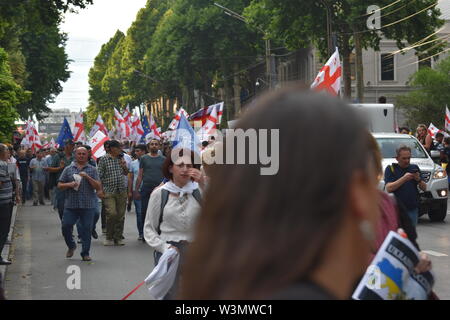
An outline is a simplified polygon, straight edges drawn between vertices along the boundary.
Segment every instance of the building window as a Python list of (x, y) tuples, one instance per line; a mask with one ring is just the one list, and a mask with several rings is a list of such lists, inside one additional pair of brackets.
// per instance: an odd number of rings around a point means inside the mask
[[(418, 57), (419, 65), (419, 69), (426, 68), (426, 67), (431, 68), (432, 66), (432, 58), (428, 58), (428, 60), (426, 55), (419, 55)], [(426, 60), (423, 60), (424, 59)], [(422, 60), (424, 61), (421, 61)]]
[(394, 56), (391, 54), (381, 54), (381, 62), (380, 60), (381, 68), (381, 81), (394, 81)]

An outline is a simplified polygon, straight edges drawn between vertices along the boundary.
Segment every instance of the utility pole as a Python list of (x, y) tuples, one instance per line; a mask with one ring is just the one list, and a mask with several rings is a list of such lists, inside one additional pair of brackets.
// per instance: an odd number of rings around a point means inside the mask
[(332, 26), (331, 9), (329, 3), (328, 4), (327, 0), (321, 0), (322, 3), (325, 7), (326, 11), (327, 23), (326, 21), (327, 27), (327, 39), (328, 53), (330, 57), (333, 53), (335, 48), (333, 48), (333, 42)]
[[(266, 78), (269, 85), (269, 89), (271, 89), (273, 85), (272, 82), (272, 77), (273, 73), (271, 63), (271, 47), (270, 40), (266, 31), (261, 28), (257, 26), (252, 25), (254, 27), (258, 30), (264, 35), (265, 45), (265, 51), (266, 73)], [(214, 3), (214, 5), (224, 10), (224, 13), (247, 24), (251, 25), (245, 17), (217, 3)]]

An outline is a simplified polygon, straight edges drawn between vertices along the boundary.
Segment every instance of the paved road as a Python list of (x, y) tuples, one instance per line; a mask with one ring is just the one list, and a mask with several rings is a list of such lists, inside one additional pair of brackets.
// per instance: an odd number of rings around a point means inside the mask
[[(24, 207), (19, 208), (16, 224), (15, 237), (13, 244), (13, 257), (14, 263), (8, 268), (5, 287), (7, 298), (17, 300), (37, 299), (41, 300), (118, 299), (122, 298), (142, 281), (151, 271), (153, 267), (153, 251), (147, 244), (137, 241), (137, 231), (134, 210), (126, 214), (124, 235), (126, 245), (122, 247), (104, 247), (102, 243), (103, 235), (92, 242), (91, 252), (92, 262), (82, 262), (80, 255), (81, 244), (71, 259), (65, 259), (67, 249), (60, 230), (60, 221), (57, 213), (51, 211), (50, 206), (44, 206), (32, 207), (30, 202)], [(66, 274), (67, 268), (72, 265), (79, 266), (81, 271), (81, 289), (68, 290), (66, 283), (68, 278), (71, 274)], [(143, 286), (128, 299), (149, 299), (147, 288)], [(101, 235), (101, 225), (99, 220), (97, 230)]]
[[(435, 285), (434, 290), (441, 299), (450, 300), (450, 210), (449, 210), (445, 221), (440, 223), (432, 222), (428, 219), (428, 216), (423, 216), (420, 218), (417, 230), (418, 234), (418, 243), (422, 251), (426, 251), (431, 259), (435, 276)], [(448, 209), (450, 209), (450, 202), (448, 205)]]
[[(65, 259), (66, 247), (61, 234), (59, 218), (56, 212), (51, 212), (49, 206), (32, 207), (28, 205), (19, 209), (13, 244), (13, 256), (14, 262), (8, 269), (6, 281), (6, 292), (9, 299), (73, 300), (80, 299), (121, 299), (146, 277), (151, 271), (153, 267), (152, 251), (146, 244), (137, 241), (137, 235), (135, 223), (135, 216), (133, 212), (127, 213), (125, 229), (126, 247), (103, 247), (100, 240), (93, 240), (91, 254), (93, 261), (89, 263), (80, 261), (79, 249), (71, 259)], [(429, 251), (433, 263), (436, 280), (435, 291), (441, 299), (450, 299), (450, 216), (447, 217), (447, 222), (441, 223), (430, 222), (425, 215), (420, 221), (418, 228), (419, 244), (423, 250)], [(81, 290), (68, 290), (66, 284), (69, 275), (65, 273), (67, 268), (72, 265), (81, 267)], [(150, 299), (144, 285), (128, 299)]]

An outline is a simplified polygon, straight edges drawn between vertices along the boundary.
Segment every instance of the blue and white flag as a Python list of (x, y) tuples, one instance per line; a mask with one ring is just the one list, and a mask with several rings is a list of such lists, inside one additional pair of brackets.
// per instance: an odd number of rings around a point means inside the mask
[(173, 148), (183, 148), (190, 149), (200, 155), (200, 147), (201, 143), (193, 129), (186, 118), (182, 113), (176, 131), (175, 139), (173, 142)]

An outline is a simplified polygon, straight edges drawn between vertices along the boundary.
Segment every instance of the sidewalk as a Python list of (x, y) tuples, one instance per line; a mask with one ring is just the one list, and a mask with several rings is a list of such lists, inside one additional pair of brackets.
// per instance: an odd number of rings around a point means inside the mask
[[(17, 214), (18, 206), (14, 206), (12, 215), (10, 231), (7, 239), (8, 243), (4, 246), (1, 256), (7, 259), (8, 259), (11, 252), (12, 242), (13, 237), (14, 233), (14, 228)], [(6, 275), (7, 267), (9, 266), (0, 265), (0, 272), (2, 275), (2, 279), (3, 283), (1, 285), (4, 289), (5, 287)]]

